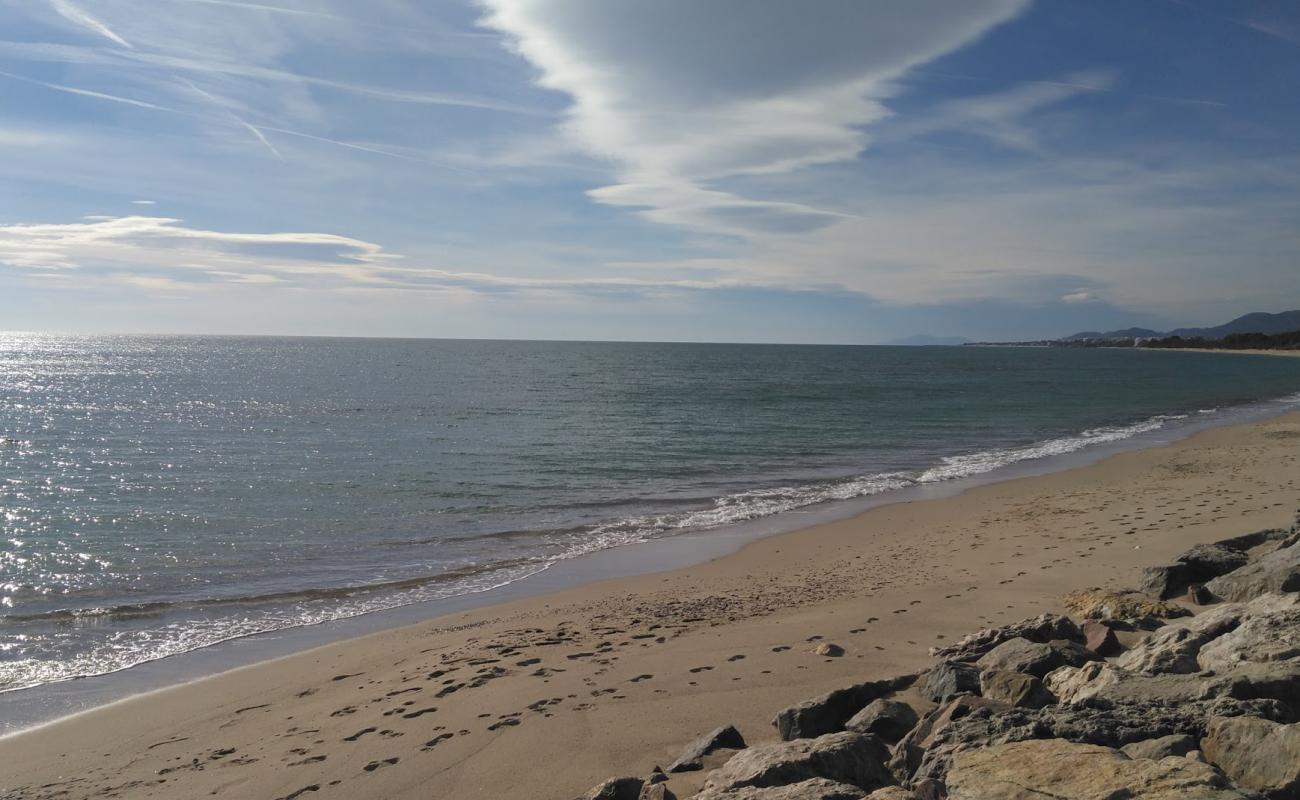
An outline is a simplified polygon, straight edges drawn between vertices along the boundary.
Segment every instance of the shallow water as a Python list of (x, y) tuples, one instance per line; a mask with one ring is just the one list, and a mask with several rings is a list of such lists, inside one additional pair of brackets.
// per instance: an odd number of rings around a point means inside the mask
[(477, 591), (520, 579), (577, 554), (983, 472), (1124, 439), (1300, 392), (1300, 359), (1109, 350), (918, 348), (173, 337), (57, 337), (0, 335), (0, 687), (11, 689), (113, 670), (239, 637)]

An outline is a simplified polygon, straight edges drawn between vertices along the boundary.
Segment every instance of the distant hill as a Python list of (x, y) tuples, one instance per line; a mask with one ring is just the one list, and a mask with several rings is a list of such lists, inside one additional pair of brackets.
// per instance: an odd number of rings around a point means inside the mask
[(887, 345), (898, 346), (958, 346), (966, 344), (969, 340), (963, 337), (940, 337), (921, 334), (893, 340), (884, 343)]
[(1222, 325), (1203, 328), (1182, 328), (1167, 332), (1160, 332), (1143, 328), (1132, 328), (1103, 332), (1087, 331), (1064, 337), (1059, 341), (1076, 341), (1094, 339), (1126, 339), (1174, 336), (1189, 338), (1221, 339), (1229, 334), (1259, 333), (1272, 335), (1300, 330), (1300, 309), (1276, 313), (1257, 312), (1244, 315)]

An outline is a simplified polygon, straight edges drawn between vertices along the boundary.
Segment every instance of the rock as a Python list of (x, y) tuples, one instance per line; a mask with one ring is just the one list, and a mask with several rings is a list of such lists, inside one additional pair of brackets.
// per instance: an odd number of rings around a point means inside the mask
[(1172, 564), (1157, 566), (1147, 567), (1142, 570), (1138, 585), (1141, 592), (1159, 599), (1176, 596), (1188, 583), (1186, 566), (1182, 564)]
[(1300, 591), (1300, 543), (1277, 550), (1222, 576), (1217, 577), (1206, 584), (1206, 588), (1216, 597), (1228, 601), (1245, 601), (1272, 591), (1286, 593)]
[(1157, 760), (1171, 756), (1184, 757), (1190, 753), (1198, 750), (1199, 746), (1197, 739), (1185, 734), (1176, 734), (1168, 736), (1133, 743), (1123, 746), (1120, 750), (1132, 759), (1144, 758)]
[(642, 779), (634, 777), (621, 777), (610, 779), (594, 787), (583, 795), (583, 800), (640, 800), (640, 795), (644, 784)]
[[(900, 783), (910, 784), (915, 792), (919, 780), (928, 779), (943, 782), (954, 754), (970, 749), (1033, 739), (1057, 739), (1116, 748), (1130, 744), (1181, 733), (1199, 740), (1204, 736), (1208, 720), (1213, 717), (1249, 715), (1280, 721), (1289, 720), (1291, 709), (1274, 700), (1243, 700), (1217, 698), (1191, 702), (1136, 701), (1120, 704), (1090, 701), (1070, 706), (1054, 705), (1038, 710), (1006, 707), (977, 709), (936, 729), (933, 734), (921, 740), (922, 748), (907, 753), (908, 762), (904, 763), (901, 743), (891, 764)], [(927, 724), (924, 717), (918, 728)], [(962, 700), (976, 700), (980, 698), (958, 698)]]
[(918, 716), (911, 706), (900, 701), (881, 698), (873, 701), (846, 723), (846, 729), (850, 731), (873, 734), (888, 742), (896, 742), (909, 732), (918, 723)]
[(817, 655), (821, 656), (836, 657), (842, 657), (845, 653), (844, 647), (828, 642), (824, 642), (817, 645), (812, 652)]
[(669, 780), (668, 776), (659, 766), (655, 766), (652, 770), (650, 774), (646, 779), (646, 783), (651, 785), (664, 782)]
[(800, 738), (811, 738), (834, 732), (842, 731), (848, 720), (874, 700), (908, 688), (917, 680), (918, 675), (912, 674), (879, 681), (867, 682), (833, 691), (779, 711), (772, 723), (777, 729), (782, 739), (787, 741)]
[(889, 786), (875, 791), (867, 796), (867, 800), (917, 800), (916, 796), (913, 792), (898, 786)]
[(1199, 544), (1178, 557), (1177, 561), (1185, 565), (1188, 582), (1200, 584), (1245, 566), (1250, 560), (1246, 552), (1242, 549), (1227, 546), (1222, 543)]
[(1198, 749), (1186, 753), (1184, 757), (1202, 763), (1208, 763), (1202, 752)]
[(928, 749), (940, 734), (952, 724), (973, 714), (986, 714), (1008, 708), (1005, 704), (984, 698), (969, 696), (959, 696), (928, 712), (909, 733), (896, 745), (889, 765), (891, 770), (900, 783), (904, 782), (916, 771)]
[(1186, 601), (1195, 605), (1202, 606), (1211, 604), (1214, 600), (1213, 594), (1202, 584), (1190, 584), (1185, 599)]
[(946, 800), (946, 788), (938, 782), (930, 779), (924, 779), (914, 782), (912, 789), (913, 793), (918, 800)]
[(720, 792), (743, 787), (763, 787), (784, 786), (815, 778), (849, 784), (868, 791), (895, 783), (886, 765), (890, 755), (887, 747), (878, 737), (851, 732), (839, 732), (814, 738), (759, 745), (740, 751), (719, 768), (710, 774), (704, 785), (706, 791)]
[(1175, 564), (1144, 569), (1140, 587), (1142, 591), (1162, 599), (1175, 596), (1196, 584), (1201, 584), (1245, 566), (1249, 562), (1248, 550), (1268, 541), (1275, 541), (1284, 538), (1285, 532), (1278, 530), (1266, 530), (1209, 544), (1197, 545), (1178, 557)]
[(1264, 699), (1277, 701), (1293, 709), (1300, 709), (1300, 661), (1265, 663), (1244, 663), (1229, 672), (1217, 674), (1207, 682), (1208, 686), (1207, 693), (1242, 700)]
[(719, 749), (744, 749), (746, 744), (743, 738), (734, 726), (728, 725), (714, 730), (697, 738), (686, 746), (681, 754), (668, 768), (668, 772), (678, 773), (703, 769), (703, 758)]
[(864, 790), (850, 785), (820, 778), (816, 778), (778, 787), (743, 787), (727, 790), (707, 790), (696, 795), (694, 800), (860, 800), (866, 796)]
[(1040, 708), (1055, 702), (1055, 698), (1045, 687), (1040, 679), (1030, 674), (1001, 670), (985, 670), (980, 677), (980, 694), (987, 699), (1001, 702), (1013, 706), (1032, 708)]
[(638, 800), (677, 800), (676, 795), (663, 783), (645, 784), (638, 797)]
[(1154, 761), (1145, 759), (1133, 760), (1117, 750), (1095, 745), (1077, 744), (1055, 739), (1012, 743), (961, 753), (955, 756), (947, 781), (949, 800), (1027, 800), (1045, 797), (1096, 800), (1111, 798), (1129, 800), (1244, 800), (1253, 796), (1236, 788), (1213, 767), (1181, 758)]
[(1164, 619), (1189, 616), (1191, 612), (1180, 606), (1153, 599), (1142, 593), (1130, 591), (1114, 591), (1097, 588), (1092, 588), (1069, 593), (1062, 598), (1064, 605), (1073, 612), (1087, 619), (1102, 620), (1118, 620), (1151, 617)]
[(976, 665), (985, 670), (1000, 670), (1026, 673), (1040, 678), (1060, 666), (1080, 666), (1088, 662), (1097, 660), (1098, 656), (1079, 643), (1064, 641), (1053, 641), (1045, 643), (1036, 643), (1018, 637), (1002, 643), (976, 661)]
[(1104, 657), (1113, 655), (1120, 651), (1121, 647), (1113, 628), (1105, 623), (1094, 620), (1086, 620), (1082, 627), (1086, 648), (1096, 654)]
[(1045, 642), (1053, 640), (1083, 641), (1083, 636), (1077, 625), (1067, 617), (1055, 614), (1044, 614), (1037, 617), (1026, 619), (1004, 627), (984, 629), (968, 635), (955, 644), (941, 648), (931, 648), (930, 655), (953, 661), (973, 661), (1002, 643), (1011, 639), (1022, 638), (1034, 642)]
[(978, 694), (980, 669), (967, 663), (952, 661), (940, 661), (928, 673), (922, 692), (925, 697), (935, 702), (942, 702), (956, 695), (965, 693)]
[(1230, 676), (1214, 676), (1202, 674), (1149, 674), (1130, 671), (1111, 663), (1093, 662), (1081, 668), (1063, 667), (1049, 674), (1044, 683), (1062, 704), (1072, 704), (1096, 698), (1111, 703), (1124, 703), (1146, 700), (1159, 700), (1167, 702), (1183, 702), (1221, 697), (1241, 697), (1233, 693), (1229, 677), (1236, 679), (1242, 676), (1236, 671)]
[(1300, 609), (1292, 609), (1273, 613), (1249, 615), (1233, 630), (1222, 635), (1200, 648), (1196, 658), (1199, 668), (1220, 671), (1228, 670), (1244, 662), (1264, 662), (1289, 660), (1300, 658)]
[(1201, 745), (1205, 757), (1239, 785), (1276, 798), (1294, 798), (1300, 796), (1300, 725), (1283, 725), (1265, 720), (1246, 717), (1212, 719)]
[(1131, 671), (1152, 674), (1188, 674), (1198, 672), (1202, 669), (1196, 657), (1204, 644), (1211, 639), (1207, 635), (1184, 626), (1170, 626), (1158, 630), (1144, 642), (1126, 652), (1114, 661), (1115, 665)]

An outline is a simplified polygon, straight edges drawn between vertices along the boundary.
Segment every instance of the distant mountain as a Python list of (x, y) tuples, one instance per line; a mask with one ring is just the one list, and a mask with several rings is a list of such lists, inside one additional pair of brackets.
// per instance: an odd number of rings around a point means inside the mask
[(1204, 328), (1181, 328), (1166, 333), (1144, 328), (1132, 328), (1103, 332), (1088, 331), (1062, 337), (1061, 341), (1074, 341), (1092, 339), (1126, 339), (1160, 337), (1176, 335), (1185, 338), (1221, 339), (1229, 334), (1258, 333), (1272, 335), (1300, 330), (1300, 309), (1277, 313), (1256, 312), (1244, 315), (1222, 325)]
[(922, 334), (892, 340), (885, 343), (893, 346), (958, 346), (966, 344), (969, 340), (963, 337), (940, 337)]

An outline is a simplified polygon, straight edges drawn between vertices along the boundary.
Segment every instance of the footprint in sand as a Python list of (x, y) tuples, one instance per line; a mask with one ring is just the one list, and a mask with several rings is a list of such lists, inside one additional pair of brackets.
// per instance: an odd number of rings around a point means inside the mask
[(710, 671), (715, 668), (711, 666), (701, 666), (699, 667), (690, 668), (689, 671), (691, 673), (697, 673), (705, 671)]
[(367, 772), (372, 772), (383, 767), (393, 765), (399, 762), (399, 757), (393, 757), (385, 759), (371, 762), (362, 768)]
[(376, 732), (377, 728), (373, 727), (367, 727), (351, 735), (344, 738), (343, 741), (349, 742), (353, 742), (357, 741), (365, 735)]

